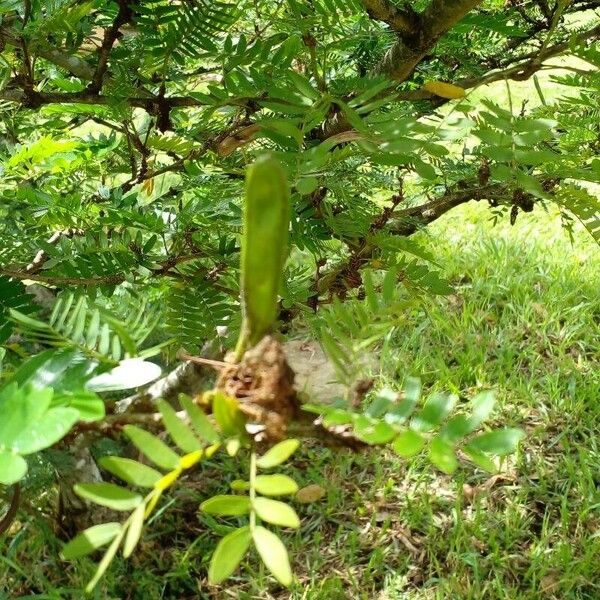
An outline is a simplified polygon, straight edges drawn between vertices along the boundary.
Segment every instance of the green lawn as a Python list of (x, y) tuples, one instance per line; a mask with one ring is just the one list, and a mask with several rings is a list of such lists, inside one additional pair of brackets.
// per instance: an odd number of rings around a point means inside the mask
[[(338, 599), (600, 599), (600, 460), (597, 434), (600, 429), (600, 251), (582, 231), (572, 247), (555, 214), (520, 215), (514, 228), (505, 223), (491, 228), (487, 207), (473, 204), (455, 211), (422, 235), (456, 286), (454, 295), (429, 301), (420, 315), (397, 334), (394, 345), (381, 359), (382, 384), (397, 385), (404, 375), (420, 375), (427, 387), (449, 387), (470, 398), (479, 388), (495, 387), (499, 401), (497, 422), (522, 427), (528, 433), (519, 454), (506, 464), (502, 474), (492, 477), (466, 464), (452, 478), (437, 473), (420, 458), (409, 464), (378, 448), (358, 455), (344, 449), (333, 453), (316, 444), (305, 444), (290, 472), (303, 485), (318, 483), (328, 491), (321, 502), (296, 506), (302, 520), (301, 532), (285, 535), (298, 581), (290, 592), (281, 590), (251, 556), (242, 573), (220, 588), (209, 588), (205, 578), (209, 556), (223, 525), (196, 514), (198, 503), (243, 472), (233, 461), (224, 474), (215, 463), (179, 489), (177, 500), (156, 515), (138, 551), (129, 562), (117, 560), (93, 597), (105, 599), (263, 598)], [(82, 598), (81, 589), (93, 572), (93, 562), (85, 560), (72, 566), (56, 559), (60, 543), (34, 512), (20, 531), (0, 544), (0, 598)]]

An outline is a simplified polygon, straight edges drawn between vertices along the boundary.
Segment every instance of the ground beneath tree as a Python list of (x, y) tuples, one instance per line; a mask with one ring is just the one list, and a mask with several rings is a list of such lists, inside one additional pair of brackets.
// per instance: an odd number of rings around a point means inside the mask
[[(224, 523), (197, 513), (199, 503), (214, 494), (226, 493), (230, 481), (247, 478), (247, 464), (237, 459), (205, 467), (182, 485), (145, 532), (139, 549), (128, 562), (118, 557), (97, 590), (98, 600), (264, 600), (597, 600), (600, 596), (597, 561), (600, 554), (600, 459), (597, 440), (600, 429), (600, 279), (600, 253), (591, 240), (577, 237), (572, 247), (554, 215), (546, 217), (542, 236), (524, 214), (513, 228), (507, 224), (490, 229), (486, 207), (466, 208), (440, 224), (441, 238), (432, 233), (430, 243), (457, 289), (452, 297), (433, 299), (398, 332), (381, 367), (384, 376), (376, 385), (400, 386), (404, 374), (420, 375), (426, 388), (454, 386), (466, 398), (483, 388), (496, 388), (499, 406), (495, 416), (501, 424), (525, 428), (527, 436), (517, 457), (496, 478), (464, 465), (452, 479), (435, 471), (419, 458), (408, 462), (382, 449), (356, 453), (344, 448), (327, 449), (318, 441), (306, 440), (284, 471), (302, 486), (319, 485), (327, 494), (313, 503), (292, 502), (302, 521), (299, 533), (282, 530), (297, 581), (288, 592), (257, 567), (259, 559), (251, 553), (241, 572), (222, 586), (210, 587), (205, 579), (211, 554), (225, 530)], [(58, 560), (59, 542), (38, 515), (35, 505), (27, 506), (30, 520), (14, 536), (0, 540), (0, 600), (27, 597), (81, 600), (81, 590), (96, 568), (87, 558), (75, 566)], [(316, 342), (293, 339), (284, 345), (300, 389), (305, 389), (313, 400), (330, 401), (345, 391), (335, 381), (334, 370)], [(26, 497), (35, 498), (35, 490), (25, 490)]]
[(286, 355), (290, 366), (296, 374), (295, 385), (298, 391), (305, 394), (314, 402), (329, 403), (338, 398), (344, 398), (346, 391), (346, 387), (338, 382), (333, 364), (325, 354), (319, 343), (313, 340), (299, 339), (287, 341), (284, 345)]

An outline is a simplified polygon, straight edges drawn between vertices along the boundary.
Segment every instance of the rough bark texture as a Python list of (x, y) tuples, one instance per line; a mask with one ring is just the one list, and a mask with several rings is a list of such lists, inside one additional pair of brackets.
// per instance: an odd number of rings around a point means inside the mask
[(90, 435), (82, 432), (68, 449), (74, 460), (74, 469), (59, 479), (59, 493), (56, 526), (58, 536), (65, 540), (70, 539), (89, 526), (112, 520), (115, 515), (106, 509), (93, 505), (76, 494), (73, 488), (75, 484), (102, 482), (102, 476), (90, 450), (91, 440)]
[(264, 430), (258, 437), (258, 441), (268, 440), (275, 441), (285, 438), (288, 423), (298, 412), (298, 402), (294, 385), (294, 373), (288, 364), (284, 350), (280, 342), (271, 336), (266, 336), (255, 346), (246, 352), (240, 362), (226, 366), (221, 373), (216, 387), (227, 395), (237, 398), (240, 402), (240, 408), (249, 418), (251, 422), (264, 426)]
[(384, 74), (399, 82), (406, 80), (416, 66), (435, 45), (441, 36), (448, 31), (457, 23), (471, 10), (481, 3), (481, 0), (433, 0), (420, 15), (420, 25), (413, 35), (400, 37), (388, 51), (381, 62), (375, 70), (375, 74)]
[(407, 7), (403, 10), (399, 9), (398, 7), (388, 0), (362, 0), (362, 3), (369, 16), (373, 19), (381, 21), (389, 25), (391, 29), (400, 34), (413, 34), (418, 25), (418, 14), (411, 9)]

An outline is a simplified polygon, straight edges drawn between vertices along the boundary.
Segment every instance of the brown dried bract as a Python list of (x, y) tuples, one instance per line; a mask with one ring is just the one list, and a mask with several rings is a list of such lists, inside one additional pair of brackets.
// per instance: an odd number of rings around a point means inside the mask
[(270, 336), (266, 336), (259, 344), (247, 351), (239, 363), (229, 364), (222, 369), (216, 388), (228, 395), (237, 398), (240, 403), (240, 410), (248, 417), (250, 422), (261, 425), (265, 428), (259, 435), (257, 441), (275, 441), (285, 438), (287, 423), (297, 414), (299, 404), (294, 387), (294, 371), (289, 367), (281, 342)]

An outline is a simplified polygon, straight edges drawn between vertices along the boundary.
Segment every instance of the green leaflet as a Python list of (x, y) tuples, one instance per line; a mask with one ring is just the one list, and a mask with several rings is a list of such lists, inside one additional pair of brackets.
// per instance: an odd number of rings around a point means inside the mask
[(122, 527), (120, 523), (116, 522), (109, 522), (90, 527), (81, 533), (68, 543), (64, 547), (61, 553), (64, 559), (69, 560), (84, 556), (105, 545), (114, 540), (117, 535), (122, 531)]
[(272, 327), (277, 315), (278, 292), (287, 251), (290, 216), (290, 191), (284, 170), (276, 159), (270, 156), (260, 157), (247, 171), (244, 213), (244, 225), (241, 254), (241, 285), (243, 316), (242, 329), (236, 350), (236, 356), (238, 361), (246, 349), (257, 344)]
[(0, 450), (0, 485), (11, 485), (24, 477), (27, 471), (27, 464), (24, 458), (17, 454), (14, 454), (5, 450)]
[(252, 533), (255, 546), (261, 558), (268, 569), (283, 586), (290, 587), (293, 578), (288, 556), (287, 550), (278, 536), (272, 532), (261, 526), (257, 526)]
[(241, 528), (236, 529), (224, 537), (219, 543), (213, 554), (209, 569), (209, 581), (213, 584), (217, 584), (223, 581), (233, 573), (246, 553), (252, 537), (251, 529), (246, 526)]
[(268, 469), (279, 465), (284, 462), (296, 451), (300, 444), (299, 440), (295, 439), (287, 439), (277, 444), (271, 448), (257, 460), (257, 466), (262, 469)]

